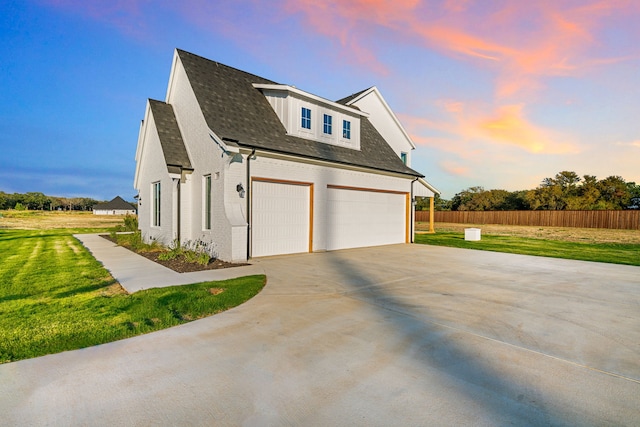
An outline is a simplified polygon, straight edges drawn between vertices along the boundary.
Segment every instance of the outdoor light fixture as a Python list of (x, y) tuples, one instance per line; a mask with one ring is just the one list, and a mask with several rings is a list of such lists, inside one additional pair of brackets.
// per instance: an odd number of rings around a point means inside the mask
[(240, 198), (244, 198), (245, 194), (245, 191), (243, 187), (242, 183), (240, 183), (236, 186), (236, 190), (239, 194)]

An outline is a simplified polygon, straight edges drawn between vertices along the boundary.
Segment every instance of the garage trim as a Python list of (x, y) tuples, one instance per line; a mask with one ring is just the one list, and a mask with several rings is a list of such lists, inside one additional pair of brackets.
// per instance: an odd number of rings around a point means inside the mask
[(341, 189), (357, 191), (374, 192), (382, 193), (399, 194), (404, 194), (408, 195), (408, 192), (389, 190), (378, 189), (374, 188), (358, 187), (349, 186), (335, 185), (328, 184), (326, 188), (335, 189)]
[[(313, 252), (313, 233), (314, 225), (313, 227), (314, 205), (314, 183), (310, 182), (278, 179), (262, 177), (251, 177), (251, 186), (255, 180), (256, 181), (270, 183), (304, 186), (309, 186), (309, 234), (308, 239), (309, 243), (308, 248), (308, 252)], [(249, 208), (253, 215), (253, 205)], [(251, 233), (253, 229), (253, 223), (251, 226)], [(253, 201), (251, 198), (250, 202), (252, 205)], [(252, 242), (252, 236), (251, 237)]]

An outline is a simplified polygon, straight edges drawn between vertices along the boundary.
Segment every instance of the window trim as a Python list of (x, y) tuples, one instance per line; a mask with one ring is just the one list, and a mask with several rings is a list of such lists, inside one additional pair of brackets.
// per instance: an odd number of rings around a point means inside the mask
[(204, 184), (203, 188), (204, 192), (203, 197), (203, 230), (211, 230), (212, 222), (212, 174), (204, 175)]
[[(310, 130), (312, 129), (311, 114), (311, 109), (303, 106), (302, 108), (301, 106), (301, 128), (304, 129)], [(305, 113), (309, 113), (307, 114), (305, 116)]]
[(332, 116), (328, 114), (325, 113), (323, 119), (323, 134), (328, 135), (332, 135)]
[(407, 165), (408, 159), (408, 153), (406, 152), (401, 152), (400, 155), (400, 157), (404, 164)]
[(161, 181), (157, 181), (152, 183), (152, 213), (151, 211), (152, 217), (152, 227), (161, 227)]
[(351, 121), (343, 119), (343, 127), (342, 138), (347, 140), (351, 140)]

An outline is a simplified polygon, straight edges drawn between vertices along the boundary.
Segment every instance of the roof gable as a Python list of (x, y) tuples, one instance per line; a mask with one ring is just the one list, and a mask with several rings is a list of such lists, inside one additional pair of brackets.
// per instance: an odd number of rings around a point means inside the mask
[(119, 196), (117, 196), (109, 202), (101, 203), (97, 204), (93, 206), (93, 210), (135, 210), (134, 206), (127, 202)]
[[(416, 148), (415, 144), (400, 122), (397, 117), (375, 85), (371, 87), (335, 102), (349, 106), (358, 108), (368, 102), (373, 102), (380, 106), (382, 110), (394, 124), (405, 139), (412, 150)], [(373, 117), (371, 118), (375, 120), (377, 118)]]
[(172, 105), (157, 100), (149, 99), (149, 105), (156, 127), (167, 166), (170, 172), (179, 172), (180, 169), (193, 169), (177, 122)]
[(288, 135), (284, 126), (266, 98), (253, 84), (278, 84), (272, 81), (178, 49), (175, 53), (181, 62), (209, 129), (224, 141), (243, 147), (260, 149), (280, 153), (344, 164), (415, 176), (423, 176), (406, 166), (366, 117), (361, 118), (361, 144), (360, 151)]
[(336, 103), (345, 105), (349, 105), (350, 102), (359, 97), (366, 92), (367, 92), (373, 88), (374, 87), (371, 87), (360, 91), (336, 101)]

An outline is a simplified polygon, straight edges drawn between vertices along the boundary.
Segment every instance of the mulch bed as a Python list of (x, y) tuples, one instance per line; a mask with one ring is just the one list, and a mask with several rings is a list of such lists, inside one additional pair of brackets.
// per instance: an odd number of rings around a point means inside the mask
[[(203, 265), (196, 263), (190, 263), (178, 258), (171, 260), (159, 260), (158, 257), (162, 252), (139, 252), (131, 251), (173, 270), (180, 273), (203, 271), (250, 265), (245, 263), (231, 263), (216, 259), (212, 259), (207, 265)], [(109, 235), (102, 235), (100, 236), (114, 243), (118, 243)], [(132, 250), (125, 246), (121, 246), (127, 249)]]

